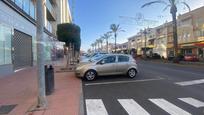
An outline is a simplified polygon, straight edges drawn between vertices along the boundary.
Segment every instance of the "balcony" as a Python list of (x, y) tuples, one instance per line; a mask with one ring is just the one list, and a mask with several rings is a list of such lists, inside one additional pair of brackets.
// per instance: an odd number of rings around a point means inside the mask
[(50, 21), (56, 21), (56, 13), (54, 9), (52, 4), (51, 4), (50, 0), (46, 0), (46, 7), (47, 15), (47, 19)]

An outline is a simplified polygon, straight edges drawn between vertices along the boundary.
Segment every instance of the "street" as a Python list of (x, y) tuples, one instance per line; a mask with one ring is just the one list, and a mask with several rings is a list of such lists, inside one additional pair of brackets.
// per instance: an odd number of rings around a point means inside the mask
[(128, 78), (124, 76), (105, 76), (97, 78), (95, 81), (87, 81), (83, 80), (84, 109), (85, 115), (170, 115), (204, 115), (204, 72), (204, 68), (200, 67), (189, 67), (181, 65), (159, 63), (148, 61), (139, 61), (138, 64), (139, 69), (139, 73), (136, 78), (132, 79)]

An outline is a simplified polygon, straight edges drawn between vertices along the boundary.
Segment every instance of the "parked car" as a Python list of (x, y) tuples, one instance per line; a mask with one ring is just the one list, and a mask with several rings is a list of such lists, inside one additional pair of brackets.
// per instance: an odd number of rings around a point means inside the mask
[[(180, 54), (178, 56), (178, 60), (181, 61), (185, 60), (184, 59), (184, 56)], [(175, 57), (173, 55), (169, 55), (171, 56), (168, 56), (168, 60), (171, 61), (173, 61)]]
[(199, 61), (199, 59), (194, 55), (185, 55), (184, 58), (185, 61)]
[(77, 66), (76, 71), (76, 75), (79, 77), (85, 78), (88, 80), (94, 80), (97, 76), (112, 75), (126, 75), (131, 78), (137, 77), (136, 76), (137, 72), (138, 74), (138, 69), (137, 64), (135, 59), (133, 59), (131, 55), (119, 54), (107, 54), (101, 57), (101, 58), (94, 61), (92, 61), (88, 63)]
[(105, 54), (106, 54), (108, 53), (97, 52), (93, 54), (88, 57), (86, 57), (80, 60), (80, 62), (84, 63), (82, 62), (88, 62), (90, 60), (96, 60), (94, 59), (102, 56)]
[(150, 55), (150, 58), (155, 59), (161, 59), (161, 56), (157, 53), (153, 53), (151, 57)]

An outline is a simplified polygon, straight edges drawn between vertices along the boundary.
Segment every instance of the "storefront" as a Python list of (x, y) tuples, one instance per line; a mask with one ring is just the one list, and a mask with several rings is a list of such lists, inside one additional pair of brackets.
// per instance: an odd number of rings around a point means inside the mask
[(204, 40), (203, 42), (195, 43), (195, 46), (199, 47), (198, 48), (198, 56), (200, 60), (204, 61)]
[(173, 57), (174, 56), (174, 52), (173, 43), (168, 43), (167, 46), (167, 57)]
[(200, 59), (198, 60), (204, 60), (204, 41), (200, 42), (197, 42), (185, 44), (181, 44), (179, 45), (180, 49), (182, 55), (186, 56), (187, 55), (194, 55), (198, 58)]
[(198, 53), (197, 52), (198, 49), (197, 48), (194, 44), (195, 43), (187, 43), (185, 44), (181, 44), (179, 45), (180, 51), (181, 54), (185, 56), (188, 55), (193, 55), (197, 56)]
[(11, 73), (13, 70), (12, 60), (11, 51), (11, 44), (13, 29), (10, 27), (3, 24), (0, 24), (0, 71), (1, 75), (8, 74), (6, 73)]

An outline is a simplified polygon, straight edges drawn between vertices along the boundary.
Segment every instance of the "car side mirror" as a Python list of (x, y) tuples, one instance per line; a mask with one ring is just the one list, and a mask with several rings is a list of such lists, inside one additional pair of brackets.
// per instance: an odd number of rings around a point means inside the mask
[(105, 64), (105, 61), (103, 59), (100, 63), (101, 65)]

